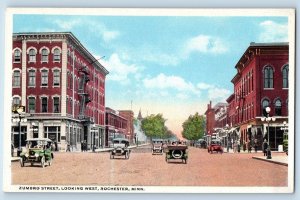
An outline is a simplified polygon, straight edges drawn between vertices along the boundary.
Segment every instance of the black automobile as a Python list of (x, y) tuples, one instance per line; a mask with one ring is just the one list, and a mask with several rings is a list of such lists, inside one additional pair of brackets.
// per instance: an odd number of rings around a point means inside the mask
[(126, 158), (124, 159), (129, 159), (129, 157), (131, 150), (127, 147), (129, 147), (129, 141), (127, 139), (123, 138), (116, 138), (112, 140), (113, 148), (110, 153), (110, 159), (114, 159), (116, 155), (117, 156), (123, 156)]

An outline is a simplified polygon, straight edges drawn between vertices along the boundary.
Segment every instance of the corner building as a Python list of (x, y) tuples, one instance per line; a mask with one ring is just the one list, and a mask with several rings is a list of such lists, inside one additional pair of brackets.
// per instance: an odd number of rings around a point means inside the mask
[[(26, 106), (27, 120), (27, 122), (21, 122), (22, 146), (25, 145), (25, 140), (31, 138), (41, 138), (45, 137), (49, 138), (58, 144), (59, 149), (64, 150), (70, 145), (71, 150), (79, 150), (81, 142), (85, 140), (90, 150), (93, 144), (97, 148), (104, 147), (105, 135), (105, 79), (108, 72), (98, 61), (80, 42), (71, 32), (52, 32), (50, 33), (15, 33), (13, 36), (12, 65), (12, 106), (17, 105), (21, 105)], [(18, 147), (19, 131), (18, 123), (12, 123), (12, 140)], [(38, 129), (33, 129), (34, 125)]]
[(268, 124), (264, 121), (260, 120), (264, 117), (264, 111), (267, 106), (271, 108), (269, 115), (276, 120), (269, 123), (269, 137), (271, 150), (278, 150), (278, 145), (283, 145), (283, 135), (284, 121), (288, 123), (288, 113), (289, 67), (289, 47), (288, 43), (251, 43), (239, 60), (236, 65), (237, 73), (233, 78), (231, 82), (234, 84), (234, 94), (230, 95), (227, 100), (229, 105), (228, 112), (228, 124), (231, 124), (239, 133), (241, 145), (242, 144), (250, 141), (252, 144), (255, 139), (258, 141), (258, 147), (261, 148), (263, 140), (268, 138)]

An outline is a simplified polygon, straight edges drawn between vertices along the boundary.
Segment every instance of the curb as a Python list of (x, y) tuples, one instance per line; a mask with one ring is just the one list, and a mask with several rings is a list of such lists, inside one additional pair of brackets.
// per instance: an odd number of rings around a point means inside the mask
[(279, 161), (275, 161), (271, 159), (268, 159), (256, 157), (253, 157), (251, 158), (259, 160), (272, 163), (285, 166), (288, 166), (288, 163), (281, 162)]

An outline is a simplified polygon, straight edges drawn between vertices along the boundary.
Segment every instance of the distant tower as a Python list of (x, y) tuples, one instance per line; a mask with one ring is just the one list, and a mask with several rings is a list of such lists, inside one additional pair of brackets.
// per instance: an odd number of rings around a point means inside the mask
[(141, 114), (141, 110), (140, 108), (137, 119), (140, 121), (144, 120), (143, 119), (143, 118)]

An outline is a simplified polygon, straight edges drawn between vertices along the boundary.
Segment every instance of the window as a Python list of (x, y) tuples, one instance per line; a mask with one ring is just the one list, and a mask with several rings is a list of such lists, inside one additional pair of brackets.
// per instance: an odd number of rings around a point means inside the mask
[(264, 68), (264, 88), (273, 88), (273, 71), (272, 67), (268, 66)]
[(44, 86), (48, 86), (48, 70), (44, 69), (41, 71), (41, 85)]
[(28, 100), (28, 109), (29, 113), (35, 113), (35, 98), (33, 97), (29, 97)]
[(20, 98), (18, 97), (13, 97), (13, 101), (12, 104), (13, 106), (18, 105), (20, 105)]
[(36, 62), (36, 51), (34, 49), (30, 49), (29, 52), (29, 62)]
[(57, 47), (55, 50), (54, 48), (54, 54), (53, 61), (58, 62), (60, 61), (60, 51)]
[(282, 111), (281, 113), (282, 108), (281, 110), (282, 106), (281, 100), (277, 99), (275, 102), (275, 115), (277, 116), (281, 116), (281, 115)]
[(265, 99), (262, 101), (262, 110), (263, 116), (267, 116), (267, 114), (265, 108), (269, 106), (269, 100)]
[(48, 62), (48, 50), (46, 49), (42, 49), (42, 62)]
[(282, 71), (283, 81), (283, 88), (288, 88), (289, 87), (288, 83), (288, 79), (289, 65), (285, 65)]
[(13, 87), (20, 87), (20, 71), (14, 71), (13, 74)]
[(60, 126), (44, 126), (44, 137), (47, 138), (51, 139), (54, 142), (60, 142), (61, 135), (60, 130)]
[(55, 113), (59, 113), (59, 97), (54, 97), (53, 100), (53, 112)]
[(42, 110), (41, 110), (44, 114), (44, 112), (48, 112), (48, 102), (47, 97), (43, 97), (41, 98), (42, 106)]
[(59, 86), (60, 84), (60, 71), (56, 69), (56, 70), (53, 71), (53, 85), (55, 86)]
[(36, 77), (35, 74), (35, 70), (31, 69), (30, 71), (29, 69), (29, 81), (28, 86), (35, 86)]
[(20, 62), (21, 60), (21, 54), (20, 50), (16, 49), (14, 52), (14, 62)]

